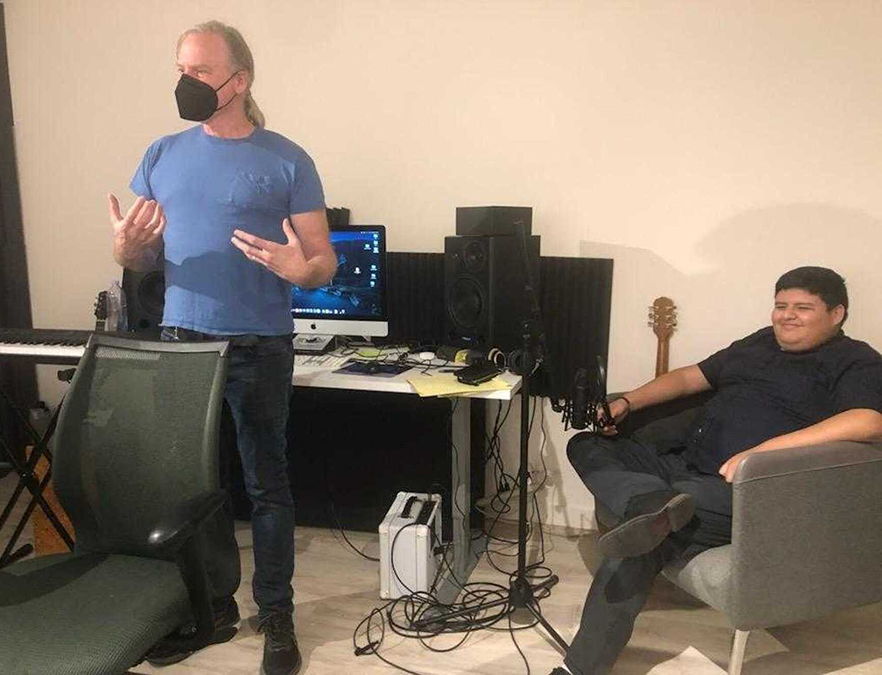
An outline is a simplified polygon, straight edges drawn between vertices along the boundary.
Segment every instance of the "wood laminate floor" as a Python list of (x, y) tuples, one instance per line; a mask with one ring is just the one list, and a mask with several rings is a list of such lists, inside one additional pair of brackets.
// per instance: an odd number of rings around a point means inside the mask
[[(372, 609), (381, 605), (377, 564), (359, 557), (343, 541), (338, 531), (300, 527), (296, 534), (297, 567), (295, 575), (296, 625), (306, 675), (347, 673), (386, 674), (400, 671), (370, 655), (356, 657), (353, 652), (353, 629)], [(882, 675), (882, 604), (838, 613), (823, 619), (751, 634), (743, 675)], [(632, 639), (613, 671), (613, 675), (714, 675), (725, 673), (731, 633), (722, 616), (687, 595), (663, 579), (658, 579), (647, 607), (638, 619)], [(429, 675), (520, 675), (529, 671), (513, 642), (505, 621), (497, 629), (472, 633), (462, 646), (449, 653), (434, 653), (417, 640), (400, 637), (387, 630), (380, 652), (383, 657), (413, 672)], [(256, 608), (251, 597), (252, 556), (249, 523), (236, 524), (242, 558), (243, 581), (237, 596), (243, 618), (238, 634), (231, 642), (207, 648), (176, 665), (156, 669), (144, 663), (132, 670), (137, 673), (170, 675), (257, 674), (262, 651), (262, 636), (255, 631)], [(543, 614), (567, 640), (575, 633), (592, 570), (597, 568), (596, 535), (590, 532), (576, 538), (546, 534), (546, 561), (562, 580), (542, 603)], [(529, 664), (530, 674), (547, 675), (562, 659), (556, 647), (540, 628), (515, 631), (515, 637)], [(484, 558), (470, 580), (508, 585), (506, 577), (492, 568)], [(368, 555), (378, 555), (378, 536), (374, 533), (348, 533), (351, 541)], [(0, 481), (0, 508), (15, 485), (11, 476)], [(452, 646), (458, 638), (440, 635), (429, 643), (437, 649)], [(493, 561), (512, 570), (516, 560), (496, 554)], [(2, 545), (10, 534), (8, 526), (0, 535)], [(531, 546), (531, 559), (535, 559), (539, 548)], [(527, 618), (516, 616), (515, 628)], [(27, 527), (24, 540), (32, 536)]]

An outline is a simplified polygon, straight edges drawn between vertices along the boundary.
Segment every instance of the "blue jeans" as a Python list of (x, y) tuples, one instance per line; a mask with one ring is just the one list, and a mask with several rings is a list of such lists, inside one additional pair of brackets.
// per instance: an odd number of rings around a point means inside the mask
[[(162, 332), (162, 340), (188, 341), (230, 340), (231, 346), (225, 396), (235, 422), (238, 451), (241, 459), (246, 490), (252, 505), (252, 528), (254, 561), (253, 592), (261, 620), (273, 614), (293, 612), (294, 533), (294, 505), (288, 478), (286, 430), (292, 385), (293, 347), (291, 335), (269, 336), (245, 335), (229, 336), (213, 335), (167, 326)], [(231, 596), (239, 584), (239, 571), (215, 569), (209, 571), (216, 600)]]

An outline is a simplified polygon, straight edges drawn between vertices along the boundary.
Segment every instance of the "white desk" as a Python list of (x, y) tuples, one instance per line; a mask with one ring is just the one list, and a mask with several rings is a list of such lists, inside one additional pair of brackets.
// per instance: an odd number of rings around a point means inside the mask
[[(448, 603), (455, 601), (461, 590), (459, 584), (465, 584), (483, 551), (483, 540), (479, 539), (477, 544), (473, 545), (470, 523), (471, 495), (470, 457), (471, 451), (470, 424), (470, 398), (478, 398), (496, 400), (511, 400), (520, 387), (522, 377), (506, 372), (501, 377), (512, 384), (512, 388), (504, 391), (496, 391), (467, 396), (457, 396), (453, 408), (451, 424), (451, 441), (458, 450), (452, 453), (452, 493), (454, 502), (451, 506), (453, 546), (454, 552), (451, 566), (456, 576), (456, 580), (450, 578), (449, 572), (445, 573), (439, 583), (436, 593), (441, 602)], [(391, 377), (355, 374), (333, 373), (334, 368), (318, 366), (294, 365), (293, 386), (339, 389), (354, 391), (398, 393), (405, 395), (417, 395), (407, 380), (408, 372)]]

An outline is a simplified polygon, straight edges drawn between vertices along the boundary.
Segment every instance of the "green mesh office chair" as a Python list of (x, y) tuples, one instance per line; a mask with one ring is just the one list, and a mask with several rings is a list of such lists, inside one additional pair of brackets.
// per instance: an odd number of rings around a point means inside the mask
[[(139, 662), (154, 643), (189, 621), (196, 621), (197, 631), (190, 640), (181, 640), (188, 650), (204, 646), (214, 629), (205, 567), (207, 546), (202, 524), (221, 516), (226, 494), (219, 489), (217, 458), (218, 428), (227, 368), (227, 343), (161, 343), (92, 336), (64, 402), (54, 440), (53, 474), (57, 493), (76, 530), (76, 548), (73, 553), (34, 558), (0, 569), (0, 674), (120, 674)], [(239, 551), (210, 549), (210, 564), (217, 564), (217, 556), (237, 556)]]

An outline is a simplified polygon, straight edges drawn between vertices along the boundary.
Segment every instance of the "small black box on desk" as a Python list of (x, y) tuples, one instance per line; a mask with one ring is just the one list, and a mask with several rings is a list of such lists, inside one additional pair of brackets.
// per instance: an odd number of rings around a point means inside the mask
[(531, 235), (532, 215), (532, 207), (496, 206), (482, 206), (478, 207), (456, 207), (456, 235), (479, 235), (484, 236), (507, 235), (520, 235), (523, 227), (527, 235)]

